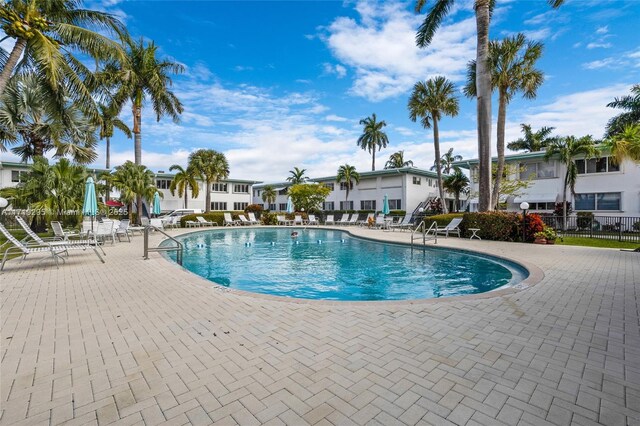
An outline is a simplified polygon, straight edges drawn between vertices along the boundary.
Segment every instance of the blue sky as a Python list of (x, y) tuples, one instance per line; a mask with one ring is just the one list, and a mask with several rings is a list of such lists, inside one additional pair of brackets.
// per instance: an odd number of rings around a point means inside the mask
[[(306, 168), (311, 176), (332, 175), (341, 164), (353, 164), (361, 171), (370, 170), (371, 155), (355, 145), (362, 128), (357, 122), (374, 112), (386, 122), (390, 145), (375, 157), (377, 168), (382, 168), (391, 153), (402, 149), (417, 167), (428, 168), (433, 162), (432, 132), (409, 120), (406, 105), (413, 83), (444, 74), (460, 88), (465, 82), (466, 63), (475, 57), (475, 22), (471, 1), (457, 1), (455, 8), (438, 32), (430, 48), (420, 50), (414, 46), (415, 30), (424, 17), (413, 13), (413, 2), (313, 1), (112, 1), (86, 4), (90, 7), (100, 7), (121, 17), (134, 36), (143, 36), (158, 43), (162, 54), (186, 65), (186, 73), (174, 78), (174, 91), (184, 103), (185, 112), (179, 125), (166, 118), (157, 123), (149, 106), (143, 112), (143, 163), (155, 170), (167, 170), (172, 163), (185, 165), (190, 151), (209, 147), (225, 153), (231, 165), (231, 177), (270, 181), (283, 180), (294, 166)], [(529, 123), (535, 127), (554, 126), (558, 135), (602, 135), (606, 121), (617, 112), (605, 106), (615, 97), (627, 94), (631, 85), (640, 81), (640, 38), (636, 35), (640, 14), (637, 1), (569, 0), (559, 9), (551, 10), (545, 1), (498, 0), (491, 30), (492, 40), (520, 32), (546, 45), (539, 67), (547, 76), (534, 101), (515, 98), (508, 108), (507, 142), (520, 136), (519, 123)], [(467, 158), (476, 157), (475, 103), (460, 94), (460, 115), (443, 119), (440, 126), (443, 150), (450, 148)], [(112, 142), (112, 160), (116, 165), (133, 158), (133, 142), (118, 134)], [(104, 142), (96, 165), (104, 167)], [(122, 119), (131, 124), (129, 109), (122, 112)], [(0, 155), (6, 160), (15, 159), (9, 154)]]

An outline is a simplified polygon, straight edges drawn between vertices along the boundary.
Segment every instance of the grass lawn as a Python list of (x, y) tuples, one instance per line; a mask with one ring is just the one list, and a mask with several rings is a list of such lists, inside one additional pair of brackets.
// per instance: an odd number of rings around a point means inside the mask
[(624, 242), (620, 242), (616, 240), (604, 239), (589, 238), (577, 237), (565, 237), (562, 239), (558, 238), (555, 244), (568, 245), (580, 246), (597, 247), (608, 248), (631, 249), (635, 249), (640, 247), (640, 243)]

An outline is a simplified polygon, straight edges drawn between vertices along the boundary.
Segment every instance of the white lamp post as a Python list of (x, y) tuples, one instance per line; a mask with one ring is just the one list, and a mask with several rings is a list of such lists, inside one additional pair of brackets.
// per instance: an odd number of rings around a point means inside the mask
[(520, 208), (523, 212), (523, 242), (526, 242), (526, 218), (527, 210), (528, 210), (530, 206), (528, 202), (525, 201), (520, 204)]
[(0, 211), (8, 206), (9, 203), (8, 200), (2, 197), (0, 197)]

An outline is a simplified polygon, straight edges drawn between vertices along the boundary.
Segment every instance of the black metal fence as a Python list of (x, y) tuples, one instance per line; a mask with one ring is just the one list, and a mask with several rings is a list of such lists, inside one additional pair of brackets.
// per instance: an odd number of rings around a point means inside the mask
[(640, 217), (597, 216), (571, 216), (567, 217), (565, 226), (563, 216), (543, 216), (542, 218), (545, 224), (554, 228), (563, 236), (568, 236), (607, 239), (630, 242), (640, 242)]

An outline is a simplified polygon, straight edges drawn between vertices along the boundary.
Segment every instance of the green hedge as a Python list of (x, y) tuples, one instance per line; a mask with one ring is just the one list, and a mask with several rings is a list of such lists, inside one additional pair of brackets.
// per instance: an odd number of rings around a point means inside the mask
[[(186, 227), (186, 221), (197, 221), (196, 216), (202, 216), (206, 221), (215, 222), (222, 227), (224, 224), (224, 212), (220, 211), (215, 211), (215, 212), (192, 214), (183, 216), (180, 220), (181, 227)], [(238, 214), (243, 214), (247, 218), (248, 218), (244, 212), (245, 211), (235, 211), (231, 213), (233, 220), (239, 220)]]

